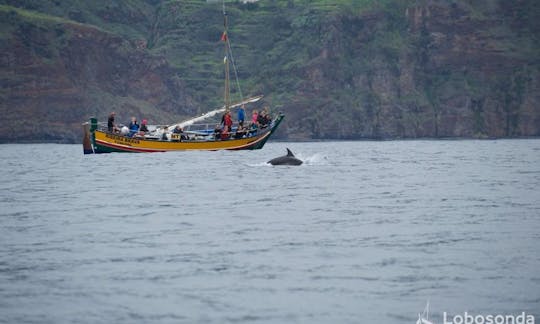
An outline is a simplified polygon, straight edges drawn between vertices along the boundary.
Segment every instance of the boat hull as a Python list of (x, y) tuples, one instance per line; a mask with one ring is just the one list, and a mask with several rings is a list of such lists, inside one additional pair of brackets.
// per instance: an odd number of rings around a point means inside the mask
[(166, 141), (132, 138), (95, 129), (91, 133), (91, 139), (94, 153), (128, 152), (133, 153), (165, 152), (170, 151), (179, 151), (202, 150), (210, 151), (219, 150), (248, 150), (261, 149), (277, 128), (284, 116), (280, 115), (274, 122), (271, 128), (262, 132), (258, 135), (246, 138), (236, 139), (205, 141)]

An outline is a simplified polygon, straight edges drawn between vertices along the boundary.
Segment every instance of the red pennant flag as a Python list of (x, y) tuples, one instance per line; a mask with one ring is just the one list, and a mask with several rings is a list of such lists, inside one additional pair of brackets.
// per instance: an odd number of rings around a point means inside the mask
[(224, 31), (221, 37), (221, 41), (227, 41), (228, 37), (227, 39), (227, 35), (226, 31)]

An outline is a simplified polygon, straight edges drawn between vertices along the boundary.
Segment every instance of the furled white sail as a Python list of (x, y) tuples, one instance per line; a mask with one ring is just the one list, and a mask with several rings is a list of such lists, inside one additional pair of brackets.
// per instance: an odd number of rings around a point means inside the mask
[[(176, 126), (180, 126), (182, 128), (204, 120), (205, 120), (225, 111), (226, 107), (221, 107), (221, 108), (208, 112), (200, 116), (192, 118), (182, 122), (175, 124), (169, 126), (169, 130), (173, 130)], [(230, 106), (229, 108), (235, 108), (240, 106), (244, 104), (257, 102), (258, 101), (264, 96), (261, 95), (249, 98), (237, 103)]]

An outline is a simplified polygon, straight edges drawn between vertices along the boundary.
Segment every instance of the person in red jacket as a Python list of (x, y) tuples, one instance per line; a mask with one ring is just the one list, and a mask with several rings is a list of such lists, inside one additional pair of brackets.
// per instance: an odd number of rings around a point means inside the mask
[[(230, 132), (232, 129), (233, 122), (231, 117), (230, 112), (231, 111), (227, 110), (224, 117), (224, 123), (223, 121), (224, 127), (224, 132)], [(222, 138), (223, 140), (223, 137)]]

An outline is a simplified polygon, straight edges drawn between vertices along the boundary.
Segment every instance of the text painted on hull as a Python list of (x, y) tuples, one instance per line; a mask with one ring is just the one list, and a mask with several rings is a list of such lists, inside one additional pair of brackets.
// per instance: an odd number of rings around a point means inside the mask
[(126, 145), (130, 146), (133, 144), (139, 144), (140, 142), (139, 140), (122, 136), (114, 135), (110, 134), (106, 134), (105, 137), (111, 139), (117, 144)]

